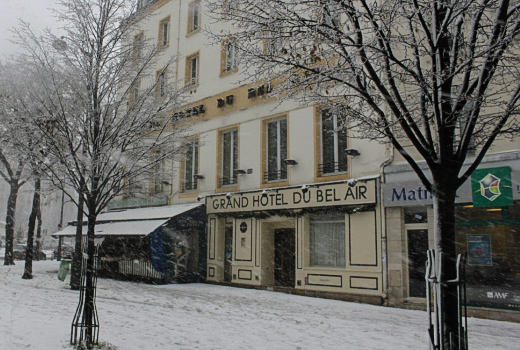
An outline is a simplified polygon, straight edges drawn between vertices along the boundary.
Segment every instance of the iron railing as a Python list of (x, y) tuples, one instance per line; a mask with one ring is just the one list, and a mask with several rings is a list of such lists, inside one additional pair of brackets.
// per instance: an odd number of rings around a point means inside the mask
[(264, 172), (263, 178), (264, 180), (264, 182), (277, 181), (286, 180), (287, 178), (287, 170), (283, 170), (279, 171), (270, 171)]
[[(454, 279), (448, 280), (444, 280), (441, 273), (442, 269), (442, 253), (437, 255), (434, 250), (428, 250), (427, 255), (426, 272), (425, 276), (426, 284), (426, 298), (427, 312), (429, 320), (429, 328), (430, 350), (468, 350), (467, 321), (466, 286), (465, 275), (465, 262), (462, 255), (458, 254), (456, 262), (456, 275)], [(443, 296), (451, 286), (455, 286), (457, 294), (457, 320), (458, 328), (456, 333), (452, 332), (445, 334), (444, 319), (445, 311), (445, 305), (443, 305)]]
[(155, 269), (150, 261), (140, 260), (123, 259), (121, 260), (105, 260), (100, 262), (99, 275), (105, 277), (126, 280), (131, 280), (161, 283), (164, 279), (164, 273), (159, 272)]
[(232, 176), (234, 177), (220, 177), (219, 180), (219, 187), (227, 186), (229, 185), (233, 185), (237, 184), (238, 180), (237, 176)]
[(93, 343), (86, 346), (89, 346), (98, 344), (99, 332), (99, 321), (96, 304), (97, 275), (98, 267), (98, 261), (97, 248), (94, 257), (94, 268), (92, 274), (92, 291), (93, 295), (91, 320), (88, 320), (88, 316), (85, 311), (85, 303), (88, 302), (85, 297), (87, 290), (87, 283), (86, 279), (87, 271), (87, 263), (88, 255), (83, 251), (81, 270), (80, 289), (79, 301), (75, 313), (71, 327), (70, 345), (78, 345), (84, 343), (85, 341)]
[(340, 164), (339, 162), (330, 162), (328, 163), (323, 163), (318, 165), (318, 172), (320, 176), (333, 174), (340, 173), (345, 173), (347, 170), (347, 164), (345, 163)]
[(190, 182), (184, 182), (183, 185), (183, 191), (189, 191), (196, 190), (197, 188), (197, 180)]

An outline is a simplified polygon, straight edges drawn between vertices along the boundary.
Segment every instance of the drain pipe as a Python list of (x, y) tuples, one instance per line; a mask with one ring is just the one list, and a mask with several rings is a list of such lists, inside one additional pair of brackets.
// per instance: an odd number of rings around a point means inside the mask
[[(176, 43), (175, 66), (175, 87), (178, 88), (179, 86), (179, 65), (180, 47), (181, 25), (181, 19), (180, 21), (182, 5), (182, 0), (178, 0), (178, 12), (179, 16), (177, 34)], [(171, 174), (172, 174), (171, 178), (170, 191), (168, 201), (169, 205), (173, 203), (173, 198), (176, 193), (174, 190), (174, 184), (175, 180), (173, 175), (175, 171), (175, 165), (176, 163), (173, 159), (171, 165)], [(180, 179), (181, 174), (179, 172), (177, 175), (177, 179)]]
[(387, 152), (388, 156), (380, 165), (380, 191), (379, 195), (380, 201), (379, 201), (381, 216), (381, 220), (382, 234), (381, 238), (382, 248), (382, 264), (383, 262), (382, 285), (383, 292), (382, 294), (385, 304), (389, 303), (388, 302), (388, 253), (386, 215), (385, 209), (383, 203), (383, 186), (385, 182), (384, 168), (394, 161), (394, 148), (390, 142), (387, 147)]

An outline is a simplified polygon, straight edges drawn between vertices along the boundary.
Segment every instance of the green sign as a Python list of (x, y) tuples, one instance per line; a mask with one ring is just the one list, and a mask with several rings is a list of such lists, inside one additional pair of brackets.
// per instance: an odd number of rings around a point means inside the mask
[(511, 171), (510, 167), (498, 167), (494, 168), (478, 169), (473, 172), (471, 177), (472, 185), (472, 197), (474, 207), (498, 207), (511, 206), (513, 201), (512, 198)]

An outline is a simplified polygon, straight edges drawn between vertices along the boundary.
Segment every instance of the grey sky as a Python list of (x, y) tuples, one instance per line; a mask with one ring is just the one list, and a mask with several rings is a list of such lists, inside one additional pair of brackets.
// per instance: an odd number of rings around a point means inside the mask
[(11, 29), (17, 26), (18, 20), (20, 18), (30, 23), (34, 31), (38, 31), (48, 27), (52, 29), (56, 29), (56, 25), (52, 13), (49, 8), (54, 7), (56, 0), (0, 0), (0, 58), (4, 58), (17, 52), (17, 47), (9, 41), (12, 37)]

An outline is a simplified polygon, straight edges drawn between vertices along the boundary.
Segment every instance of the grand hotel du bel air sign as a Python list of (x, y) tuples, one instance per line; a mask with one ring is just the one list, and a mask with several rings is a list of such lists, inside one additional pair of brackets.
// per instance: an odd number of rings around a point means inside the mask
[(357, 181), (356, 183), (337, 183), (306, 185), (297, 187), (268, 189), (257, 191), (231, 193), (206, 197), (206, 210), (208, 214), (215, 213), (238, 212), (270, 210), (293, 209), (329, 206), (339, 206), (352, 205), (371, 204), (376, 202), (376, 179)]

